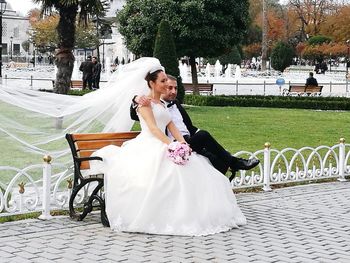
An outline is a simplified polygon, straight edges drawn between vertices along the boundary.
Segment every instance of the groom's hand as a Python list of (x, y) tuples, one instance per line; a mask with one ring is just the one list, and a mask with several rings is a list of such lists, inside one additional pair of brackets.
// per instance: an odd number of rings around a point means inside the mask
[(141, 106), (150, 106), (150, 98), (147, 97), (143, 95), (141, 96), (136, 96), (136, 98), (134, 99), (136, 103), (140, 105)]

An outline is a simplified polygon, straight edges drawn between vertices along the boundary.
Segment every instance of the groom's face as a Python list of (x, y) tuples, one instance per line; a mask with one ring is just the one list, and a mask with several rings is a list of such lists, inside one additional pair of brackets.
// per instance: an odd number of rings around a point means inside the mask
[(167, 90), (165, 94), (162, 94), (162, 99), (166, 101), (171, 101), (176, 99), (177, 93), (177, 81), (172, 79), (168, 78), (168, 85)]

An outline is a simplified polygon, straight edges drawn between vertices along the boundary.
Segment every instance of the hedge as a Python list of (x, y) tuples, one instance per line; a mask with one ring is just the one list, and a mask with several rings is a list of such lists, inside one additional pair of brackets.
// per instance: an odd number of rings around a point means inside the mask
[(350, 99), (343, 97), (302, 97), (280, 96), (210, 96), (190, 95), (186, 95), (184, 102), (186, 104), (200, 106), (226, 106), (249, 107), (259, 107), (282, 108), (314, 109), (323, 110), (350, 110)]

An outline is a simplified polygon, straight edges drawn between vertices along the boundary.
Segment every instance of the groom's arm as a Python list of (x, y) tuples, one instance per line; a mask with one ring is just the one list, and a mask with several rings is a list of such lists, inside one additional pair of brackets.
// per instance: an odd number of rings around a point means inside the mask
[(135, 97), (136, 99), (137, 95), (135, 95), (132, 100), (132, 102), (130, 106), (130, 115), (131, 119), (135, 121), (139, 121), (138, 115), (137, 115), (136, 111), (138, 104), (135, 100)]
[(132, 100), (132, 102), (130, 108), (130, 116), (132, 120), (139, 121), (139, 118), (137, 114), (136, 110), (139, 105), (144, 106), (150, 106), (150, 99), (145, 96), (141, 96), (135, 95)]

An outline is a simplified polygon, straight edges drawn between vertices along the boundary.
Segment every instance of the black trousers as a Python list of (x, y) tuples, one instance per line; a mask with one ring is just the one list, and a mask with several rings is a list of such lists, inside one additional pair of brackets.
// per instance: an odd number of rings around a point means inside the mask
[(98, 77), (94, 77), (93, 80), (92, 86), (94, 89), (98, 89), (101, 87), (99, 86), (100, 80), (100, 76), (96, 76)]
[(87, 89), (86, 88), (88, 85), (88, 89), (91, 90), (92, 88), (92, 84), (93, 80), (91, 75), (85, 75), (87, 76), (83, 76), (83, 89)]
[(200, 130), (192, 136), (183, 136), (192, 149), (196, 152), (208, 158), (214, 167), (222, 173), (225, 174), (227, 171), (233, 159), (232, 155), (228, 152), (212, 137), (210, 133), (204, 130)]

